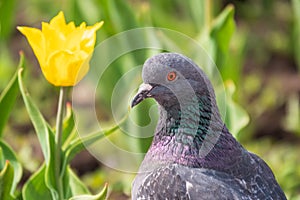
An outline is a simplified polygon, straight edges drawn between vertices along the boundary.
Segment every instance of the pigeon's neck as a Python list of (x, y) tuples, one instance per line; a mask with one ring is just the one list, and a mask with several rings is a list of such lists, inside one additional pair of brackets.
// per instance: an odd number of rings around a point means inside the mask
[(213, 133), (211, 132), (221, 133), (224, 125), (220, 116), (216, 103), (214, 99), (210, 99), (206, 96), (201, 96), (196, 99), (192, 99), (186, 100), (180, 104), (169, 105), (169, 107), (163, 106), (159, 106), (160, 117), (156, 131), (156, 134), (154, 139), (154, 143), (157, 142), (164, 141), (168, 138), (174, 138), (176, 142), (192, 146), (194, 145), (194, 148), (198, 148), (203, 142), (208, 134)]
[[(218, 161), (223, 159), (229, 154), (240, 154), (240, 146), (228, 131), (221, 118), (215, 102), (209, 101), (206, 99), (199, 99), (198, 104), (193, 104), (181, 105), (180, 108), (175, 106), (171, 109), (160, 107), (160, 117), (154, 138), (148, 154), (146, 158), (163, 165), (167, 163), (177, 163), (183, 165), (194, 167), (203, 167), (207, 166), (211, 167), (216, 164), (220, 166)], [(236, 145), (237, 149), (233, 149)], [(222, 159), (218, 157), (223, 156)]]

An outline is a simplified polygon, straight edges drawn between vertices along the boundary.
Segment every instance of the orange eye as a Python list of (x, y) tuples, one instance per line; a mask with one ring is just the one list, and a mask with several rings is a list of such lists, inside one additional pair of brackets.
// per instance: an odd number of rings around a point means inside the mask
[(173, 81), (176, 77), (177, 76), (175, 72), (170, 72), (169, 74), (168, 72), (167, 78), (169, 81)]

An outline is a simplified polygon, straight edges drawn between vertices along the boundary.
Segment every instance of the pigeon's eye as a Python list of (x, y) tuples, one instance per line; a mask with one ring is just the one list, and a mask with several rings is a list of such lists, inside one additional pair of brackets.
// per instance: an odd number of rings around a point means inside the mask
[(175, 72), (169, 72), (167, 76), (167, 78), (170, 82), (171, 81), (175, 80), (176, 76), (177, 76)]

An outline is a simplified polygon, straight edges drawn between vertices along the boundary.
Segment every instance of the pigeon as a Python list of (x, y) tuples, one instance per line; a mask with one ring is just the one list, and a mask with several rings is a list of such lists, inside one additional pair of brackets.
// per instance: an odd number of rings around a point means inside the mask
[(160, 53), (146, 60), (143, 66), (142, 75), (143, 82), (131, 103), (132, 108), (147, 98), (154, 98), (158, 105), (159, 117), (152, 143), (147, 152), (132, 185), (132, 199), (149, 199), (158, 200), (162, 199), (221, 200), (283, 200), (287, 198), (277, 182), (271, 169), (261, 158), (245, 149), (231, 134), (222, 120), (216, 101), (214, 90), (210, 81), (203, 71), (189, 57), (176, 53)]

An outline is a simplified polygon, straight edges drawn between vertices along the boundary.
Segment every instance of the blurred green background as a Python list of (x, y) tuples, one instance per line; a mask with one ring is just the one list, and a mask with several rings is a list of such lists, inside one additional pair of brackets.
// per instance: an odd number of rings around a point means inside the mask
[[(74, 21), (78, 25), (85, 20), (89, 26), (104, 19), (105, 25), (97, 32), (97, 43), (123, 31), (141, 27), (161, 27), (177, 31), (194, 39), (202, 45), (215, 62), (222, 76), (228, 98), (229, 117), (225, 121), (236, 137), (246, 148), (262, 157), (272, 168), (278, 181), (289, 199), (300, 199), (300, 13), (300, 0), (281, 0), (275, 1), (267, 0), (213, 1), (189, 0), (185, 1), (175, 0), (68, 0), (62, 1), (58, 0), (0, 0), (0, 92), (5, 88), (16, 69), (19, 51), (23, 50), (27, 59), (26, 82), (28, 89), (47, 119), (54, 124), (58, 92), (56, 88), (48, 84), (42, 75), (36, 59), (25, 38), (16, 30), (16, 26), (21, 25), (39, 28), (42, 20), (47, 22), (61, 10), (65, 12), (66, 21)], [(13, 110), (8, 123), (4, 131), (4, 139), (13, 147), (24, 167), (24, 173), (20, 187), (33, 171), (37, 169), (43, 158), (37, 139), (21, 99), (19, 98)], [(127, 199), (130, 194), (130, 185), (134, 175), (120, 172), (104, 166), (86, 151), (77, 156), (72, 162), (72, 166), (90, 188), (95, 192), (106, 182), (110, 183), (111, 199)], [(100, 119), (109, 125), (113, 123), (110, 108), (110, 98), (115, 84), (125, 71), (143, 63), (146, 58), (153, 53), (136, 51), (130, 58), (120, 59), (113, 63), (113, 67), (106, 71), (103, 78), (103, 84), (99, 86), (100, 93), (98, 110)], [(154, 103), (149, 101), (137, 111), (137, 117), (140, 124), (147, 124), (149, 118), (139, 116)], [(145, 152), (152, 138), (133, 142), (140, 147), (140, 151)], [(163, 49), (169, 45), (181, 47), (188, 51), (194, 50), (177, 43), (171, 39), (171, 44), (161, 43)], [(130, 142), (120, 139), (117, 132), (111, 139), (125, 146)], [(133, 83), (138, 85), (140, 80)]]

